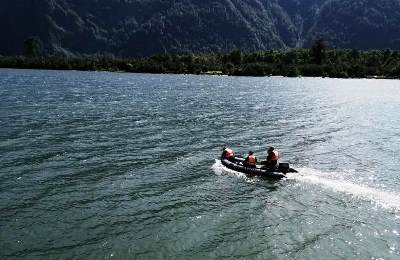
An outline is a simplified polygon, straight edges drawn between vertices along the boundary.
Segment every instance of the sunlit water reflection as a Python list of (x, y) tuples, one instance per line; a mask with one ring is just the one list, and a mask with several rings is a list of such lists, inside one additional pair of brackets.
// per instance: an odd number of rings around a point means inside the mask
[[(198, 258), (320, 259), (396, 259), (400, 257), (400, 178), (398, 173), (400, 146), (400, 110), (399, 81), (385, 80), (350, 80), (311, 78), (260, 78), (82, 72), (11, 70), (0, 70), (0, 258), (127, 258), (142, 259), (165, 258), (179, 259)], [(260, 159), (269, 145), (277, 146), (283, 159), (299, 169), (299, 174), (289, 174), (287, 180), (271, 181), (253, 178), (225, 169), (217, 159), (224, 144), (230, 145), (239, 153), (244, 154), (251, 148)]]

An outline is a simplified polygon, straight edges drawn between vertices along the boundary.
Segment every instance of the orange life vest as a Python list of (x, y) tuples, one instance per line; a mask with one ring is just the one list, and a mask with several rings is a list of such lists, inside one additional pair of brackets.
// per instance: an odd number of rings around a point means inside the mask
[(226, 148), (225, 151), (225, 158), (229, 158), (234, 156), (234, 153), (232, 149), (228, 148)]
[(253, 155), (249, 155), (248, 158), (248, 165), (255, 166), (256, 164), (256, 157)]
[(278, 161), (279, 155), (279, 153), (275, 150), (271, 152), (273, 153), (272, 154), (271, 161)]

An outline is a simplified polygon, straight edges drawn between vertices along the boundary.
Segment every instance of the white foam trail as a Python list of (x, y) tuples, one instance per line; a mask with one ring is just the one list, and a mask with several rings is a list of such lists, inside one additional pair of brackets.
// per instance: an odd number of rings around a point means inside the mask
[[(286, 178), (302, 182), (320, 186), (326, 189), (329, 189), (336, 192), (340, 192), (348, 194), (354, 197), (374, 203), (383, 208), (392, 209), (396, 211), (400, 211), (400, 195), (399, 193), (383, 191), (378, 189), (357, 184), (347, 180), (341, 179), (334, 179), (335, 176), (342, 176), (336, 173), (327, 174), (314, 169), (306, 168), (296, 168), (300, 173), (288, 173)], [(231, 170), (222, 165), (221, 160), (216, 160), (212, 167), (215, 173), (219, 175), (227, 175), (242, 178), (251, 183), (252, 179), (247, 178), (245, 174)]]
[(241, 178), (247, 180), (245, 181), (253, 182), (253, 180), (249, 179), (245, 174), (240, 172), (234, 171), (225, 167), (220, 160), (215, 160), (215, 162), (212, 166), (212, 168), (217, 175), (227, 175)]
[[(313, 169), (304, 168), (302, 169), (298, 169), (300, 173), (287, 175), (289, 179), (295, 179), (295, 180), (312, 184), (319, 185), (324, 188), (330, 189), (336, 192), (342, 192), (361, 199), (373, 202), (382, 207), (388, 209), (400, 210), (400, 194), (393, 192), (388, 192), (373, 188), (356, 184), (346, 180), (340, 179), (334, 179), (326, 174)], [(335, 176), (341, 176), (336, 174), (335, 174)]]

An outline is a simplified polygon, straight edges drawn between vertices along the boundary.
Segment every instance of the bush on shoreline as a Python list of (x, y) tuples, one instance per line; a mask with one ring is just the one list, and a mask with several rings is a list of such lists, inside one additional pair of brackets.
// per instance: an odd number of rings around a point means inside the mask
[(0, 56), (0, 68), (7, 68), (73, 70), (100, 71), (117, 71), (143, 73), (166, 73), (189, 74), (223, 74), (235, 76), (286, 76), (290, 77), (305, 76), (313, 76), (343, 78), (360, 78), (367, 77), (390, 78), (400, 78), (400, 51), (386, 50), (370, 50), (366, 51), (349, 49), (328, 49), (319, 42), (309, 49), (271, 50), (252, 52), (247, 53), (235, 50), (227, 54), (188, 54), (184, 55), (172, 54), (162, 54), (144, 58), (138, 58), (124, 59), (111, 56), (87, 56), (71, 57), (49, 56)]

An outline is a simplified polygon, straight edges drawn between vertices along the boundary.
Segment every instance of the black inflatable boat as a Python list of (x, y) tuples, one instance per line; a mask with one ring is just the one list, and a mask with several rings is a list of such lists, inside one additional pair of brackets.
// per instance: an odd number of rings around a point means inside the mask
[(264, 165), (257, 165), (256, 168), (247, 167), (243, 164), (244, 160), (243, 158), (235, 157), (235, 159), (231, 161), (221, 157), (221, 161), (224, 166), (232, 170), (244, 173), (251, 176), (258, 176), (273, 179), (280, 179), (286, 177), (286, 173), (291, 172), (298, 172), (294, 169), (289, 167), (289, 163), (279, 163), (279, 165), (275, 167), (268, 167)]

